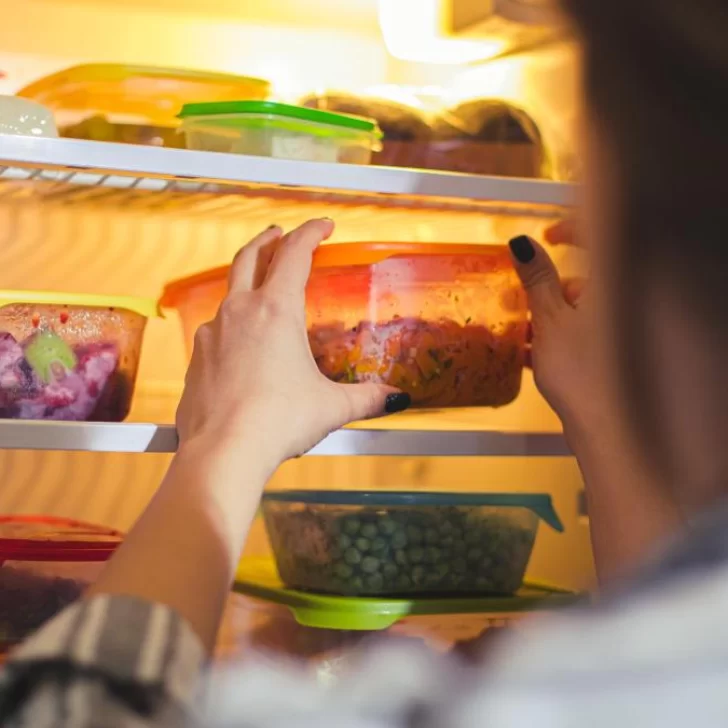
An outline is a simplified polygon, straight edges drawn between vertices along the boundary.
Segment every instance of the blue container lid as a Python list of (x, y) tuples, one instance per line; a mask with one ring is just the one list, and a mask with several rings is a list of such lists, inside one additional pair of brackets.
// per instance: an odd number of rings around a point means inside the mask
[(299, 503), (309, 505), (354, 506), (376, 508), (401, 507), (519, 507), (529, 509), (556, 531), (563, 532), (564, 527), (555, 510), (550, 496), (546, 494), (518, 493), (471, 493), (433, 492), (419, 493), (408, 491), (336, 491), (310, 490), (287, 490), (270, 492), (263, 495), (263, 502)]

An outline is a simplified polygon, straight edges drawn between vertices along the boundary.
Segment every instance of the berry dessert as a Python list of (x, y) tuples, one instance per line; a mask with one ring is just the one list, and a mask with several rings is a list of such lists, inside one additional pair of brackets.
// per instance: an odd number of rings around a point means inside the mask
[(52, 329), (39, 329), (23, 341), (17, 341), (9, 332), (0, 332), (0, 417), (16, 419), (86, 421), (121, 421), (126, 414), (127, 398), (123, 393), (126, 388), (123, 377), (119, 371), (120, 353), (115, 343), (94, 343), (71, 346)]
[(515, 507), (416, 507), (362, 508), (302, 505), (292, 508), (289, 504), (265, 503), (264, 514), (281, 578), (291, 588), (354, 596), (441, 595), (456, 594), (511, 595), (520, 588), (536, 536), (537, 518), (527, 509)]
[(380, 323), (365, 321), (352, 328), (345, 328), (343, 324), (315, 324), (309, 328), (309, 342), (318, 367), (328, 378), (340, 382), (379, 382), (397, 387), (410, 394), (414, 406), (432, 408), (466, 406), (503, 406), (513, 401), (520, 391), (524, 352), (525, 323), (517, 322), (504, 324), (495, 330), (467, 319), (462, 324), (448, 319), (432, 321), (411, 317), (396, 317)]

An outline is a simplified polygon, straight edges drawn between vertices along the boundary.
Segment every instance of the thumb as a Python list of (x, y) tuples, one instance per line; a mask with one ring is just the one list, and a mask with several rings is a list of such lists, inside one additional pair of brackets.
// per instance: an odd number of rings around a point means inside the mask
[(523, 235), (510, 240), (509, 245), (516, 270), (527, 293), (531, 313), (535, 320), (552, 317), (567, 305), (565, 301), (558, 272), (549, 256), (540, 245), (527, 236)]
[(411, 403), (410, 395), (392, 387), (371, 382), (355, 384), (339, 384), (347, 399), (349, 407), (349, 420), (353, 421), (376, 418), (385, 415), (403, 411), (409, 407)]

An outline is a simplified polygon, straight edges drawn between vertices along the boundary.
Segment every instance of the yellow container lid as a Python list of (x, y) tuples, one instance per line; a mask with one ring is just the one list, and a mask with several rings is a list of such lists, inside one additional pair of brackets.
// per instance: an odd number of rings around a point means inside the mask
[(40, 291), (16, 290), (0, 290), (0, 308), (18, 304), (66, 306), (74, 306), (90, 308), (114, 308), (126, 310), (148, 318), (161, 316), (159, 305), (155, 300), (137, 297)]
[(270, 83), (266, 80), (231, 74), (190, 70), (116, 64), (86, 64), (69, 68), (41, 79), (20, 90), (17, 95), (40, 103), (55, 111), (80, 112), (120, 116), (153, 125), (175, 126), (179, 123), (176, 117), (184, 104), (195, 102), (218, 102), (244, 99), (265, 100), (270, 92)]

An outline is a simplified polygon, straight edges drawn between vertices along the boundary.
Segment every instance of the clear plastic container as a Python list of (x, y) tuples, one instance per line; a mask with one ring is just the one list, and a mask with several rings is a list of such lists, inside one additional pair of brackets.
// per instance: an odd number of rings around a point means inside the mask
[(180, 115), (188, 149), (321, 162), (337, 162), (353, 164), (369, 164), (373, 150), (379, 149), (381, 133), (373, 120), (296, 106), (264, 101), (242, 101), (237, 102), (185, 105)]
[(284, 491), (264, 494), (263, 513), (281, 579), (289, 588), (352, 596), (480, 594), (489, 595), (511, 595), (520, 588), (533, 547), (540, 518), (559, 531), (563, 528), (553, 508), (550, 496), (539, 494), (497, 494), (369, 492), (347, 491)]
[[(390, 384), (410, 393), (414, 407), (499, 406), (512, 402), (520, 391), (527, 326), (527, 302), (505, 246), (390, 243), (353, 243), (325, 245), (316, 252), (307, 294), (307, 322), (312, 352), (321, 371), (334, 381), (349, 382), (374, 381)], [(187, 349), (190, 354), (196, 329), (214, 317), (227, 289), (228, 267), (220, 267), (167, 284), (160, 305), (179, 310)]]
[(301, 106), (339, 113), (356, 115), (376, 120), (382, 132), (382, 148), (373, 154), (372, 164), (379, 165), (405, 167), (426, 167), (430, 139), (432, 131), (425, 115), (420, 109), (390, 99), (368, 96), (358, 96), (341, 92), (329, 92), (321, 94), (311, 94), (301, 100)]
[(307, 322), (312, 353), (321, 371), (332, 380), (342, 382), (376, 381), (397, 387), (411, 394), (413, 406), (428, 408), (484, 406), (497, 407), (513, 402), (520, 390), (527, 328), (527, 299), (514, 270), (506, 246), (482, 245), (391, 243), (356, 243), (324, 246), (317, 251), (307, 292)]
[(53, 116), (50, 110), (35, 102), (13, 96), (0, 95), (0, 134), (11, 135), (56, 138), (58, 134)]
[(123, 534), (112, 529), (63, 518), (21, 515), (17, 516), (0, 516), (0, 652), (23, 639), (79, 597), (88, 586), (94, 582), (104, 565), (123, 538)]
[(115, 64), (87, 64), (69, 68), (36, 81), (18, 92), (18, 96), (44, 104), (55, 112), (62, 136), (100, 141), (130, 142), (139, 144), (174, 145), (178, 138), (168, 132), (180, 125), (176, 116), (185, 103), (192, 101), (208, 102), (241, 99), (266, 99), (270, 91), (270, 84), (265, 80), (221, 73)]
[(0, 291), (0, 417), (13, 419), (121, 422), (128, 414), (134, 389), (144, 329), (148, 318), (159, 312), (155, 301), (126, 297), (23, 291)]

